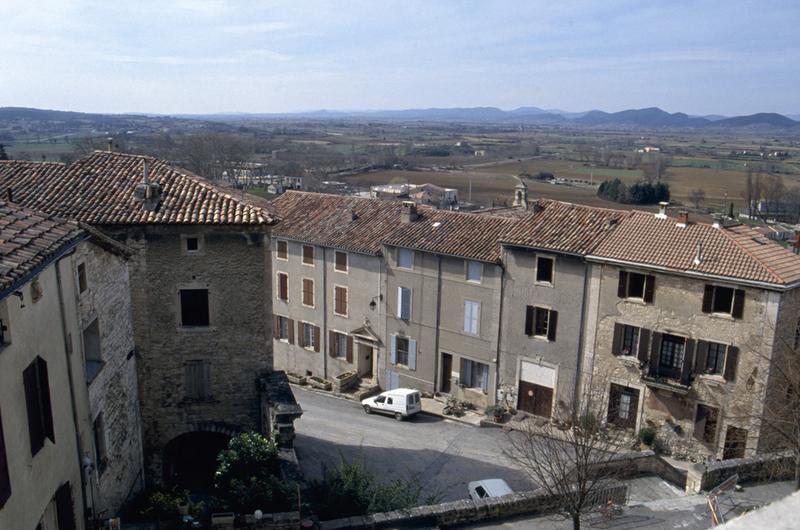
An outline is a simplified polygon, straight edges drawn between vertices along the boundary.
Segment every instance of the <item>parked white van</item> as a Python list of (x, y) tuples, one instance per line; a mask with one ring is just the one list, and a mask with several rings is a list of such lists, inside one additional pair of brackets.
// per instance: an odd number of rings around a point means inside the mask
[(361, 401), (364, 411), (368, 414), (375, 412), (383, 413), (393, 415), (397, 421), (401, 421), (406, 417), (413, 415), (421, 411), (421, 398), (419, 390), (399, 388), (398, 389), (390, 390), (373, 397), (367, 398)]
[(514, 493), (508, 484), (502, 479), (485, 479), (483, 480), (470, 482), (468, 485), (468, 492), (471, 499), (474, 500), (489, 498), (500, 497)]

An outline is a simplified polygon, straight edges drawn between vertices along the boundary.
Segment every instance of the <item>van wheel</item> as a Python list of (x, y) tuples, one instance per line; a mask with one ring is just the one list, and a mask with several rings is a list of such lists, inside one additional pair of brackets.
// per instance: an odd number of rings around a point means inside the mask
[(402, 421), (403, 419), (403, 415), (400, 413), (398, 412), (394, 414), (394, 418), (398, 421)]
[(368, 405), (364, 405), (363, 407), (366, 414), (371, 414), (372, 410), (370, 406)]

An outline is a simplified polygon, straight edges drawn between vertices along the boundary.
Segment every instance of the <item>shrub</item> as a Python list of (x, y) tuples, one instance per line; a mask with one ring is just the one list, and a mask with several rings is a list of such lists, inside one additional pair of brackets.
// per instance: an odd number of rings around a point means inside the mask
[(617, 178), (612, 180), (602, 182), (598, 188), (597, 195), (602, 198), (620, 203), (641, 204), (654, 204), (663, 201), (668, 201), (670, 196), (669, 185), (662, 182), (657, 182), (653, 183), (645, 181), (638, 182), (629, 187), (623, 183)]
[(638, 435), (639, 440), (644, 444), (648, 446), (652, 446), (655, 440), (656, 435), (656, 431), (653, 427), (645, 426), (640, 429)]

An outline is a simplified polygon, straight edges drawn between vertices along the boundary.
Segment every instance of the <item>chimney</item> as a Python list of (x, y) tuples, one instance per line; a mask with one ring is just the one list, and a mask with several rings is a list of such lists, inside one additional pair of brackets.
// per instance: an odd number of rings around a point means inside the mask
[(693, 261), (694, 265), (698, 265), (702, 263), (704, 258), (703, 254), (703, 250), (702, 241), (698, 241), (697, 243), (696, 254)]
[(135, 187), (134, 192), (134, 198), (142, 203), (143, 208), (148, 211), (154, 211), (159, 207), (161, 188), (159, 184), (149, 180), (149, 169), (147, 160), (143, 160), (143, 165), (142, 182)]
[(723, 215), (716, 213), (712, 215), (712, 227), (719, 229), (723, 227), (724, 225)]
[(401, 223), (407, 223), (418, 221), (417, 205), (412, 201), (402, 201), (401, 218)]
[(109, 137), (107, 139), (107, 150), (109, 153), (112, 152), (113, 148), (113, 138)]
[(528, 191), (527, 187), (523, 181), (519, 179), (519, 183), (515, 187), (515, 196), (513, 204), (514, 207), (521, 207), (527, 209), (528, 207)]
[(678, 213), (677, 219), (676, 226), (681, 228), (685, 228), (688, 224), (689, 220), (689, 212), (684, 210)]
[(655, 216), (656, 218), (661, 219), (666, 219), (667, 217), (667, 213), (666, 215), (668, 204), (670, 203), (666, 202), (661, 201), (663, 202), (659, 202), (659, 211)]

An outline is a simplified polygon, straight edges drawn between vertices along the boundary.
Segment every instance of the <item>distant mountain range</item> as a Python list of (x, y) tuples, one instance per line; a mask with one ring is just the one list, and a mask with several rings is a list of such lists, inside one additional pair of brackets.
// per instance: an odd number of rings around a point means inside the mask
[(0, 130), (11, 123), (21, 121), (59, 123), (63, 125), (69, 122), (108, 128), (116, 126), (141, 130), (145, 121), (163, 127), (189, 121), (198, 125), (202, 122), (226, 124), (259, 120), (300, 119), (317, 119), (380, 120), (408, 122), (435, 122), (525, 125), (557, 125), (570, 127), (659, 129), (666, 128), (699, 129), (800, 129), (800, 115), (789, 117), (775, 113), (761, 113), (744, 116), (728, 117), (719, 115), (691, 116), (684, 113), (669, 113), (657, 107), (633, 109), (610, 113), (599, 110), (580, 112), (570, 112), (554, 109), (547, 110), (531, 106), (527, 106), (507, 111), (492, 107), (442, 108), (371, 111), (336, 111), (326, 110), (292, 113), (228, 113), (197, 115), (115, 114), (95, 114), (13, 107), (0, 108)]

